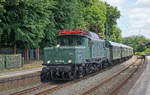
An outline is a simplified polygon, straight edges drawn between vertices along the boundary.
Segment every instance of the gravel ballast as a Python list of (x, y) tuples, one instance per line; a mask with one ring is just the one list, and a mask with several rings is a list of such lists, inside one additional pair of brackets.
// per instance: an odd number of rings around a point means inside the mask
[(132, 63), (136, 60), (136, 57), (135, 56), (133, 57), (129, 60), (121, 64), (115, 66), (110, 69), (100, 73), (96, 75), (85, 80), (81, 80), (81, 81), (74, 84), (70, 86), (65, 87), (59, 90), (52, 93), (51, 95), (74, 95), (81, 94), (89, 89), (99, 82), (102, 81), (109, 76), (110, 76), (120, 70)]

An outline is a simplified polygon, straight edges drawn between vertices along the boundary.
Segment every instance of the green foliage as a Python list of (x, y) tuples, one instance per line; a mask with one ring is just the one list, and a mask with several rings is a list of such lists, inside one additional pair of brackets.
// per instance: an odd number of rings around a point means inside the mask
[(56, 30), (57, 28), (58, 30), (67, 28), (68, 29), (74, 29), (78, 28), (82, 25), (83, 19), (80, 11), (78, 7), (79, 4), (78, 4), (77, 0), (56, 0), (57, 3), (56, 4), (54, 10), (53, 8), (54, 17), (56, 26)]
[[(1, 21), (1, 25), (0, 23), (2, 33), (1, 38), (1, 43), (2, 45), (13, 46), (13, 45), (23, 43), (21, 44), (25, 46), (23, 47), (38, 47), (39, 42), (44, 38), (45, 32), (46, 31), (47, 31), (47, 26), (54, 26), (53, 22), (49, 21), (53, 18), (53, 15), (50, 9), (53, 8), (53, 2), (49, 0), (6, 0), (5, 3), (2, 4), (4, 8), (6, 11), (0, 19)], [(48, 30), (50, 33), (51, 31)]]
[(134, 54), (139, 55), (143, 55), (150, 54), (150, 49), (148, 48), (143, 51), (141, 52), (137, 52)]
[(150, 53), (150, 48), (148, 48), (143, 52), (147, 53)]
[(93, 5), (89, 6), (85, 9), (84, 18), (86, 19), (84, 19), (87, 24), (87, 25), (91, 26), (89, 28), (89, 30), (96, 32), (96, 24), (98, 27), (98, 32), (100, 32), (103, 37), (105, 37), (104, 32), (105, 32), (105, 28), (106, 16), (106, 7), (104, 3), (99, 1), (95, 1)]
[(115, 41), (119, 42), (121, 41), (117, 41), (119, 40), (115, 38), (119, 35), (117, 34), (118, 32), (120, 37), (121, 36), (121, 32), (120, 34), (119, 31), (122, 32), (116, 28), (117, 20), (118, 19), (120, 18), (120, 11), (118, 11), (118, 10), (115, 6), (115, 8), (111, 6), (108, 4), (106, 4), (107, 8), (106, 19), (107, 17), (106, 22), (107, 26), (108, 24), (108, 32), (109, 40), (111, 41)]
[[(31, 48), (40, 47), (51, 46), (56, 44), (56, 34), (57, 36), (59, 30), (67, 28), (68, 29), (84, 29), (100, 33), (105, 39), (105, 32), (106, 28), (105, 27), (106, 23), (108, 23), (108, 30), (109, 40), (114, 41), (121, 42), (121, 30), (116, 27), (117, 21), (117, 20), (120, 16), (120, 12), (115, 8), (106, 3), (103, 2), (98, 0), (0, 0), (0, 45), (3, 46), (12, 46), (16, 45), (17, 47), (24, 48)], [(96, 30), (97, 25), (98, 26), (97, 31)]]
[(109, 39), (112, 41), (120, 43), (122, 42), (121, 31), (118, 27), (114, 26), (113, 26), (112, 30), (113, 32)]
[(145, 50), (146, 48), (145, 44), (150, 41), (143, 36), (130, 36), (132, 37), (127, 37), (123, 39), (123, 43), (128, 45), (134, 48), (134, 52), (141, 52)]
[[(4, 2), (4, 0), (0, 0), (0, 26), (2, 22), (2, 18), (5, 11), (4, 7), (2, 3)], [(0, 36), (1, 36), (3, 32), (1, 27), (0, 29)], [(1, 40), (1, 39), (0, 38), (0, 40)]]

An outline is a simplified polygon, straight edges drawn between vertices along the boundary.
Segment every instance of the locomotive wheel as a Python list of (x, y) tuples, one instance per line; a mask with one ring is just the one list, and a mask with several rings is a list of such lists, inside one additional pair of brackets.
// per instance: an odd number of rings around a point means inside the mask
[(80, 72), (78, 76), (78, 78), (82, 78), (83, 76), (83, 72)]
[(63, 73), (61, 75), (64, 80), (65, 78), (65, 72), (61, 72)]
[(49, 73), (47, 68), (42, 68), (42, 70), (40, 76), (41, 82), (46, 82), (50, 80), (51, 78), (50, 79), (51, 75), (50, 77), (50, 71)]
[(79, 68), (78, 75), (77, 74), (78, 78), (82, 78), (84, 75), (84, 71), (83, 67), (80, 66)]
[(73, 72), (69, 72), (69, 74), (68, 72), (70, 80), (73, 80), (75, 75), (74, 74)]
[(89, 69), (90, 71), (89, 72), (90, 74), (94, 72), (95, 72), (95, 66), (92, 64), (89, 65)]
[(46, 74), (43, 72), (41, 72), (40, 76), (41, 82), (46, 82), (46, 76), (45, 78)]
[(99, 70), (97, 65), (95, 64), (94, 63), (95, 72), (97, 72)]
[(50, 72), (47, 72), (46, 75), (46, 81), (50, 81), (51, 80), (50, 76)]
[(41, 77), (41, 82), (47, 82), (51, 80), (50, 76), (50, 72), (43, 72), (42, 74), (41, 72), (40, 79)]
[(86, 68), (85, 71), (87, 76), (89, 74), (89, 70), (86, 66)]

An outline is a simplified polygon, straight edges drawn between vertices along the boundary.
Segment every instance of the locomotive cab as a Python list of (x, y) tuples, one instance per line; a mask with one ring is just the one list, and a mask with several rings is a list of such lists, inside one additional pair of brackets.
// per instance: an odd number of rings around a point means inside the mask
[[(57, 37), (58, 41), (58, 45), (53, 47), (48, 47), (44, 49), (44, 64), (42, 64), (48, 66), (44, 68), (43, 68), (42, 72), (46, 72), (50, 71), (48, 76), (53, 80), (68, 80), (72, 79), (72, 77), (75, 73), (77, 68), (78, 69), (80, 69), (76, 66), (83, 64), (81, 63), (85, 63), (86, 59), (89, 58), (89, 55), (87, 51), (88, 49), (88, 37), (84, 34), (85, 32), (78, 31), (76, 30), (77, 31), (66, 32), (62, 31)], [(40, 76), (42, 77), (40, 78), (45, 79), (45, 78), (41, 76), (45, 76), (45, 75)]]
[(72, 64), (78, 64), (83, 62), (84, 60), (82, 59), (85, 59), (86, 55), (84, 54), (86, 49), (87, 49), (88, 43), (87, 38), (83, 36), (77, 35), (60, 35), (56, 38), (58, 38), (58, 45), (53, 47), (49, 47), (44, 49), (45, 60), (44, 63), (45, 65), (54, 64), (67, 64), (71, 63)]

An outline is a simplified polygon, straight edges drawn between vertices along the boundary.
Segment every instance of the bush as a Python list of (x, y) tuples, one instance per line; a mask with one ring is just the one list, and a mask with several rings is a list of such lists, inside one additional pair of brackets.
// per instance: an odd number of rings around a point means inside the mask
[(148, 48), (146, 49), (142, 52), (136, 52), (135, 55), (141, 55), (150, 54), (150, 49)]

